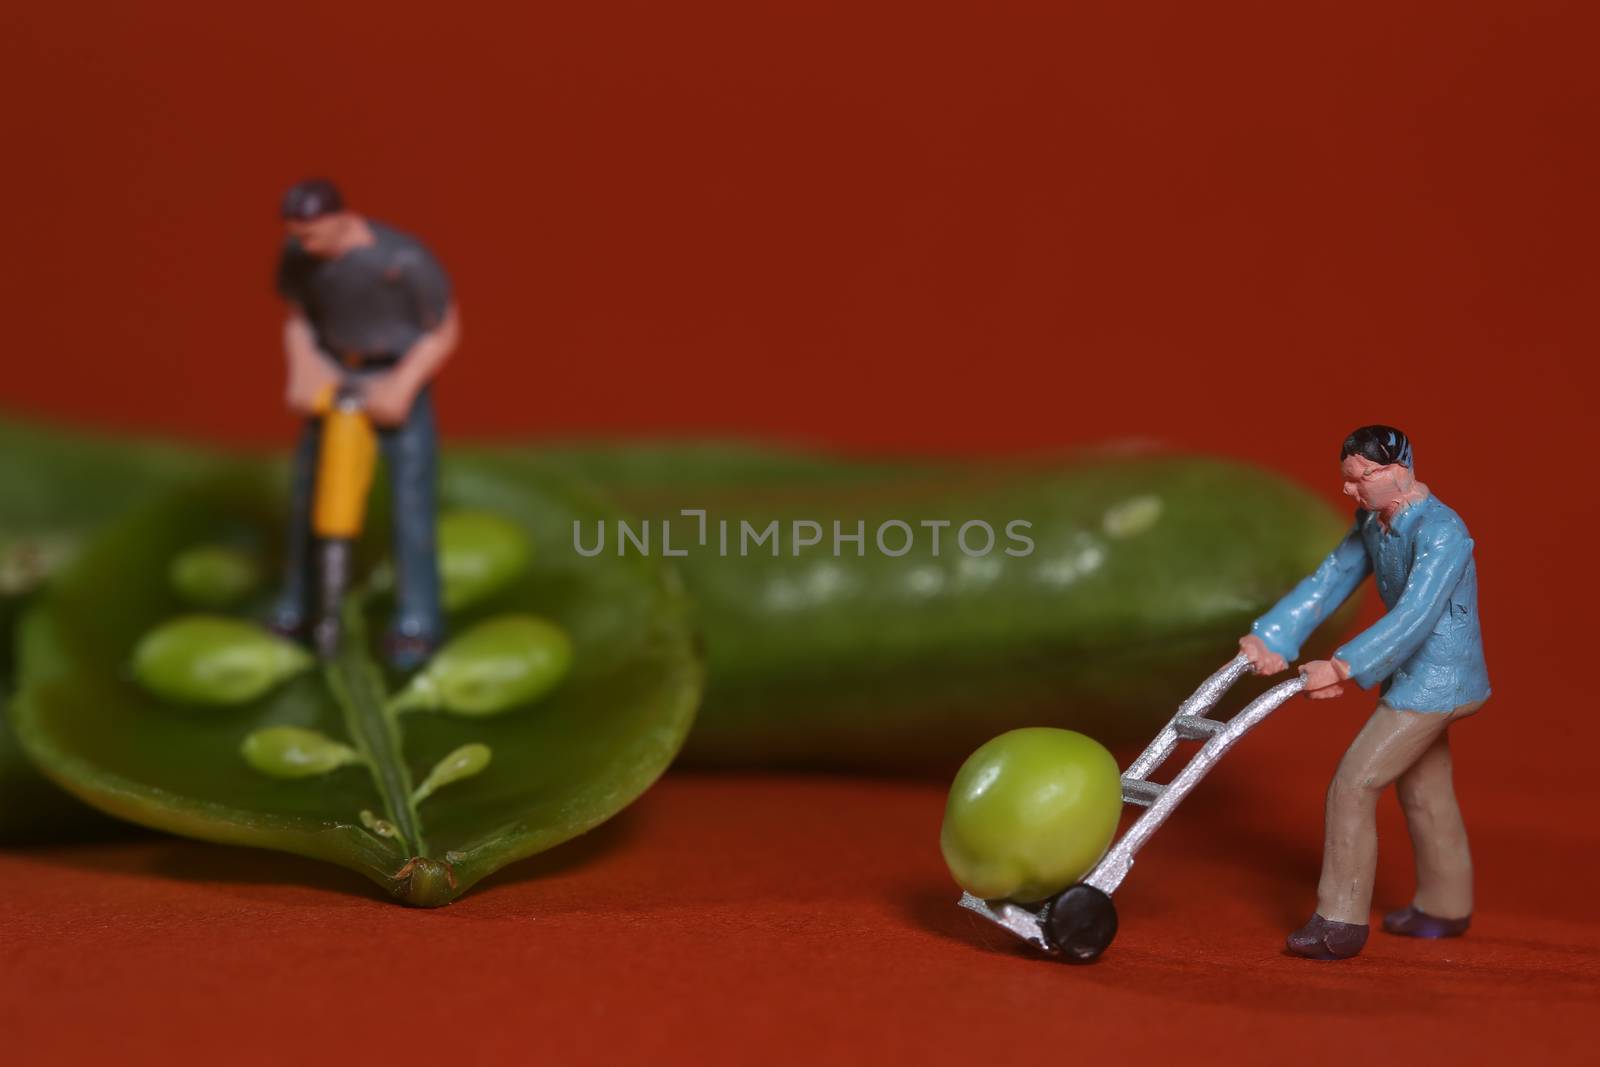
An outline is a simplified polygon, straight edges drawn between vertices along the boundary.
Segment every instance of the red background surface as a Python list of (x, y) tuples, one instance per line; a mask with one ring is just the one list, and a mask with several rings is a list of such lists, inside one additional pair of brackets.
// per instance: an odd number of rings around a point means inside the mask
[[(334, 175), (359, 207), (428, 238), (457, 279), (467, 339), (439, 394), (446, 431), (459, 436), (755, 434), (859, 451), (1007, 452), (1137, 436), (1253, 459), (1333, 493), (1336, 442), (1363, 421), (1401, 423), (1416, 439), (1419, 471), (1476, 534), (1495, 700), (1456, 734), (1458, 781), (1480, 871), (1480, 906), (1469, 938), (1435, 945), (1376, 936), (1359, 961), (1321, 966), (1279, 956), (1282, 935), (1311, 910), (1324, 784), (1373, 698), (1293, 705), (1242, 746), (1151, 845), (1119, 898), (1124, 932), (1099, 966), (1073, 970), (1030, 960), (959, 911), (936, 848), (942, 786), (833, 779), (675, 776), (592, 838), (504, 873), (447, 910), (417, 914), (382, 903), (351, 876), (288, 858), (165, 840), (0, 855), (0, 1027), (9, 1061), (322, 1062), (362, 1055), (408, 1062), (1056, 1062), (1078, 1058), (1467, 1062), (1590, 1052), (1600, 980), (1592, 665), (1597, 122), (1594, 8), (1580, 3), (748, 3), (489, 6), (466, 3), (13, 5), (0, 15), (6, 331), (0, 408), (230, 443), (288, 441), (271, 287), (278, 191), (307, 172)], [(1395, 807), (1385, 802), (1379, 906), (1405, 902), (1410, 861)]]

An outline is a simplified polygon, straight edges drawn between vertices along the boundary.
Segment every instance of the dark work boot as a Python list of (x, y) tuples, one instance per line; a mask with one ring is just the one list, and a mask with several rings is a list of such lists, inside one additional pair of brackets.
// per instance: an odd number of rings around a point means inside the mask
[(264, 621), (265, 628), (276, 635), (292, 640), (305, 641), (310, 628), (302, 610), (293, 602), (286, 598), (271, 609)]
[(418, 668), (427, 662), (437, 650), (441, 642), (437, 638), (424, 634), (410, 633), (396, 626), (386, 634), (384, 640), (384, 655), (393, 669), (404, 672)]
[(1368, 938), (1369, 925), (1338, 922), (1326, 919), (1315, 913), (1304, 926), (1290, 934), (1286, 941), (1286, 949), (1289, 953), (1309, 959), (1332, 960), (1349, 958), (1359, 954)]
[(1407, 907), (1386, 913), (1382, 924), (1385, 932), (1398, 935), (1434, 939), (1460, 936), (1466, 932), (1470, 925), (1470, 916), (1454, 919), (1445, 919), (1432, 916), (1412, 906)]

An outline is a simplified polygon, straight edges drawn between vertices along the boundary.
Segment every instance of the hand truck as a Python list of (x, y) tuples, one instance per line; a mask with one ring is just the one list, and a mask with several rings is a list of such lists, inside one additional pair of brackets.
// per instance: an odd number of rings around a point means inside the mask
[[(1117, 931), (1117, 915), (1111, 896), (1130, 871), (1134, 855), (1236, 741), (1305, 686), (1300, 676), (1274, 686), (1226, 722), (1206, 717), (1235, 682), (1252, 669), (1243, 652), (1211, 676), (1180, 707), (1168, 724), (1121, 776), (1122, 801), (1147, 809), (1112, 846), (1085, 878), (1036, 907), (1025, 906), (1009, 901), (987, 901), (964, 892), (959, 905), (998, 925), (1049, 956), (1070, 962), (1091, 963), (1109, 946)], [(1175, 751), (1181, 739), (1202, 742), (1179, 773), (1166, 785), (1148, 779)]]

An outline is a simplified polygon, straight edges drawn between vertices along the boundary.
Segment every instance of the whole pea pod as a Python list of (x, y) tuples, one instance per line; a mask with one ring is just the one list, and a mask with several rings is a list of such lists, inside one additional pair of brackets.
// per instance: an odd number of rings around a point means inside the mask
[[(976, 747), (1003, 730), (1036, 724), (1074, 728), (1109, 744), (1143, 743), (1199, 681), (1233, 654), (1252, 620), (1316, 565), (1341, 535), (1346, 522), (1309, 492), (1259, 468), (1216, 459), (1155, 453), (1087, 452), (1046, 462), (848, 462), (742, 446), (609, 446), (544, 455), (475, 452), (462, 460), (531, 472), (553, 467), (602, 483), (642, 520), (620, 538), (611, 530), (601, 554), (635, 553), (646, 521), (656, 556), (667, 549), (693, 598), (708, 665), (708, 689), (681, 763), (721, 767), (781, 767), (949, 775)], [(596, 547), (597, 530), (576, 533), (586, 551)]]

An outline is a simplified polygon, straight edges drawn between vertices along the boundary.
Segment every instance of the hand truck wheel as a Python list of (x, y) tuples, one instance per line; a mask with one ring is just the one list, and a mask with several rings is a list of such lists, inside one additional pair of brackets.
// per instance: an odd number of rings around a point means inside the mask
[(1068, 888), (1052, 899), (1042, 925), (1045, 937), (1067, 963), (1088, 963), (1098, 958), (1114, 939), (1118, 924), (1114, 903), (1109, 895), (1091, 886), (1079, 883)]

